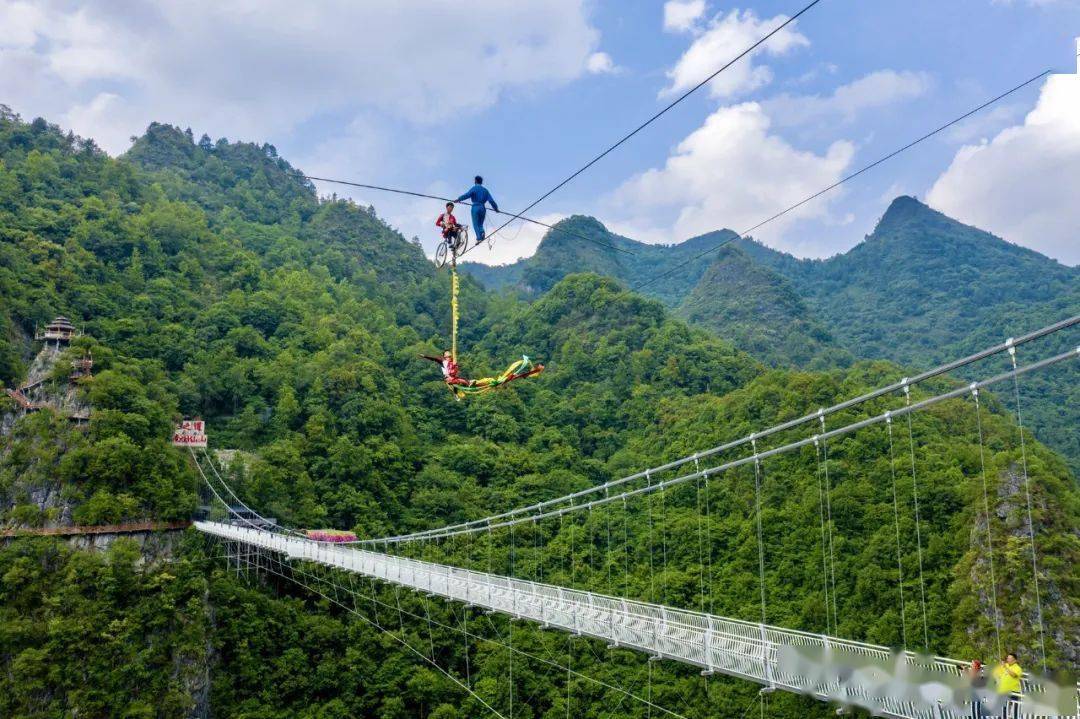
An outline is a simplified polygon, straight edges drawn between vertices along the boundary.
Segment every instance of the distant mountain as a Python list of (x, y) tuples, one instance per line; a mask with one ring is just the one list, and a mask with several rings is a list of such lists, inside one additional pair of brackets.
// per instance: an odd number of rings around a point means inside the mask
[[(844, 365), (853, 357), (894, 360), (916, 369), (929, 367), (1080, 312), (1080, 270), (952, 219), (911, 197), (895, 198), (870, 236), (849, 251), (824, 260), (802, 260), (723, 230), (696, 237), (674, 246), (648, 245), (609, 233), (596, 219), (574, 216), (557, 225), (636, 253), (631, 256), (584, 242), (568, 233), (549, 232), (534, 256), (503, 267), (464, 266), (488, 287), (514, 287), (527, 296), (543, 291), (569, 272), (593, 271), (607, 274), (632, 287), (656, 276), (661, 279), (642, 289), (696, 325), (706, 327), (770, 364), (803, 366)], [(1076, 469), (1080, 467), (1080, 436), (1073, 429), (1080, 420), (1080, 386), (1073, 367), (1064, 367), (1024, 380), (1024, 404), (1030, 404), (1030, 423), (1043, 439), (1067, 455)], [(727, 239), (733, 241), (719, 252), (701, 253)], [(1077, 342), (1075, 333), (1059, 341), (1060, 348)], [(664, 277), (664, 273), (686, 261), (686, 265)]]
[(737, 235), (729, 230), (721, 230), (690, 239), (677, 245), (658, 245), (642, 243), (610, 232), (603, 224), (591, 217), (575, 215), (556, 223), (554, 230), (548, 232), (533, 256), (502, 266), (491, 266), (466, 262), (460, 266), (490, 289), (513, 287), (531, 297), (546, 291), (566, 275), (583, 271), (590, 271), (616, 278), (631, 286), (670, 270), (690, 259), (689, 264), (652, 285), (646, 294), (659, 298), (670, 307), (674, 307), (698, 282), (713, 258), (709, 256), (694, 260), (694, 256), (723, 241), (736, 239)]
[(738, 247), (730, 245), (720, 249), (717, 258), (705, 270), (700, 280), (678, 306), (676, 312), (691, 323), (705, 327), (730, 339), (736, 346), (773, 365), (792, 364), (801, 367), (811, 367), (845, 365), (851, 363), (852, 355), (840, 347), (825, 327), (814, 318), (814, 314), (788, 280), (778, 273), (755, 261)]
[(787, 279), (764, 264), (756, 264), (732, 245), (721, 256), (706, 251), (720, 243), (737, 241), (738, 235), (730, 230), (715, 231), (672, 246), (641, 243), (610, 232), (599, 222), (591, 217), (573, 216), (555, 225), (558, 230), (547, 233), (534, 255), (509, 265), (493, 267), (474, 263), (463, 263), (462, 267), (488, 289), (514, 288), (528, 297), (541, 295), (568, 274), (587, 270), (616, 278), (630, 288), (657, 276), (661, 277), (642, 291), (659, 299), (678, 314), (730, 340), (769, 364), (821, 365), (827, 361), (846, 365), (851, 357), (836, 344), (800, 298)]
[(748, 240), (738, 243), (753, 259), (786, 277), (842, 344), (865, 357), (883, 357), (917, 365), (934, 364), (956, 355), (1080, 312), (1080, 268), (1070, 268), (1034, 251), (1007, 242), (987, 232), (960, 223), (910, 197), (895, 198), (870, 236), (846, 253), (824, 260), (800, 260)]
[[(1034, 251), (1010, 243), (984, 231), (960, 223), (910, 197), (895, 198), (871, 235), (849, 252), (823, 261), (797, 259), (750, 241), (739, 243), (754, 259), (786, 277), (844, 347), (862, 357), (885, 358), (917, 368), (926, 368), (1080, 313), (1080, 268), (1066, 266)], [(1075, 365), (1070, 364), (1023, 378), (1021, 385), (1026, 422), (1040, 438), (1067, 456), (1075, 471), (1080, 469), (1080, 381)], [(1021, 362), (1077, 346), (1080, 333), (1074, 331), (1061, 338), (1040, 342), (1038, 347), (1019, 350)]]

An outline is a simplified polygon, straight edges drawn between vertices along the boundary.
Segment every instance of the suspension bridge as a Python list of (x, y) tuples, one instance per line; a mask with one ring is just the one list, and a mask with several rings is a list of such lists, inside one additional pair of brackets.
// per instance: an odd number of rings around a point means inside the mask
[[(478, 695), (469, 677), (468, 642), (485, 640), (467, 627), (468, 611), (501, 615), (642, 654), (648, 662), (667, 661), (695, 667), (705, 677), (722, 674), (760, 684), (764, 693), (791, 692), (888, 717), (938, 719), (973, 715), (975, 709), (1027, 717), (1080, 713), (1080, 691), (1062, 689), (1041, 675), (1025, 674), (1021, 692), (998, 707), (995, 696), (974, 691), (970, 662), (929, 653), (916, 450), (911, 418), (944, 403), (967, 403), (978, 432), (983, 530), (990, 574), (994, 573), (994, 542), (983, 434), (989, 401), (979, 398), (994, 389), (1009, 400), (1017, 424), (1031, 582), (1030, 592), (1041, 667), (1046, 668), (1046, 633), (1036, 524), (1032, 516), (1031, 477), (1021, 400), (1020, 379), (1064, 364), (1073, 372), (1080, 348), (1068, 332), (1080, 323), (1075, 316), (867, 393), (652, 468), (565, 495), (472, 520), (413, 532), (341, 543), (319, 541), (265, 519), (242, 501), (208, 455), (192, 455), (213, 498), (211, 514), (194, 527), (224, 544), (226, 556), (235, 568), (279, 575), (316, 592), (392, 636), (499, 717), (508, 715)], [(904, 647), (889, 647), (838, 637), (837, 598), (829, 450), (845, 437), (876, 427), (888, 434), (889, 472), (896, 526), (896, 571)], [(767, 461), (789, 454), (816, 464), (821, 532), (819, 536), (826, 632), (818, 633), (767, 623), (766, 552), (762, 532), (762, 489)], [(644, 599), (611, 577), (624, 562), (628, 578), (632, 542), (625, 533), (622, 548), (612, 542), (612, 517), (626, 521), (631, 505), (648, 505), (639, 516), (648, 520), (646, 551), (650, 584), (667, 569), (670, 537), (653, 532), (654, 500), (663, 508), (679, 487), (695, 488), (701, 593), (701, 610), (673, 606), (652, 588)], [(753, 471), (760, 616), (752, 619), (717, 616), (706, 601), (714, 562), (722, 562), (709, 528), (709, 487), (743, 467)], [(544, 559), (556, 537), (569, 537), (571, 563), (584, 526), (593, 526), (600, 536), (588, 539), (589, 553), (602, 548), (600, 591), (580, 586), (572, 563), (568, 583), (545, 581)], [(908, 466), (907, 458), (895, 455), (894, 424), (910, 454), (910, 483), (915, 531), (919, 596), (905, 598), (897, 467)], [(408, 641), (405, 618), (464, 635), (466, 646), (465, 675), (440, 666), (433, 638), (429, 650)], [(437, 622), (428, 608), (429, 597), (461, 606), (461, 623)], [(992, 620), (1000, 654), (1002, 625), (996, 593), (999, 576), (989, 579)], [(398, 590), (412, 590), (423, 599), (423, 613), (403, 608)], [(624, 689), (606, 685), (671, 716), (683, 716)], [(906, 618), (922, 609), (921, 636), (909, 632)], [(529, 551), (534, 559), (530, 568), (515, 567), (515, 553)], [(397, 631), (380, 619), (380, 611), (397, 612)], [(394, 587), (394, 602), (383, 600), (376, 587)], [(506, 561), (507, 573), (493, 570), (496, 550)], [(512, 655), (528, 653), (513, 646), (512, 623), (508, 643), (500, 641)], [(1005, 359), (1005, 371), (992, 372), (986, 365)], [(567, 656), (567, 693), (574, 672)], [(958, 373), (981, 378), (962, 382), (953, 378)], [(516, 544), (519, 531), (533, 543)], [(513, 715), (514, 690), (511, 685), (509, 716)], [(595, 513), (605, 519), (587, 525)], [(557, 522), (559, 531), (543, 531)]]

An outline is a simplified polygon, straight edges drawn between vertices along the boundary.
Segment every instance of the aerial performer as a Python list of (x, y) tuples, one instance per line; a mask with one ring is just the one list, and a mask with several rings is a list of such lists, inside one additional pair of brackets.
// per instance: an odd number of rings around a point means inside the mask
[[(466, 379), (460, 376), (457, 360), (458, 299), (459, 287), (456, 262), (463, 235), (467, 236), (466, 230), (459, 225), (453, 214), (454, 202), (447, 202), (443, 213), (438, 216), (435, 225), (441, 229), (444, 242), (436, 251), (436, 265), (442, 267), (445, 261), (446, 247), (450, 249), (452, 347), (443, 352), (442, 357), (419, 354), (420, 358), (439, 363), (445, 383), (458, 401), (471, 394), (477, 394), (502, 387), (512, 381), (536, 375), (544, 370), (543, 364), (534, 364), (526, 355), (514, 362), (497, 376), (477, 379)], [(456, 201), (471, 200), (472, 220), (478, 243), (485, 238), (483, 225), (488, 202), (496, 212), (498, 208), (494, 199), (484, 186), (482, 176), (476, 176), (474, 186)]]
[(442, 357), (432, 356), (421, 354), (420, 357), (440, 364), (444, 380), (458, 401), (470, 394), (478, 394), (501, 387), (512, 381), (536, 375), (544, 371), (544, 364), (533, 364), (526, 355), (512, 364), (498, 376), (471, 380), (460, 377), (459, 368), (451, 350), (445, 350)]
[(489, 202), (494, 211), (498, 212), (498, 206), (491, 194), (483, 185), (483, 178), (477, 174), (474, 179), (474, 186), (468, 191), (457, 198), (457, 202), (468, 201), (472, 203), (471, 212), (472, 222), (476, 238), (476, 243), (482, 242), (485, 238), (484, 223), (486, 216), (486, 206)]
[(441, 229), (443, 238), (446, 242), (452, 253), (456, 254), (459, 248), (460, 238), (462, 227), (458, 222), (453, 213), (454, 207), (454, 202), (447, 202), (445, 208), (445, 212), (440, 214), (436, 220), (435, 225)]
[(424, 359), (430, 360), (439, 364), (443, 375), (444, 381), (453, 388), (452, 385), (468, 385), (471, 381), (459, 378), (459, 367), (452, 354), (451, 350), (445, 350), (441, 357), (432, 356), (421, 354), (419, 356)]

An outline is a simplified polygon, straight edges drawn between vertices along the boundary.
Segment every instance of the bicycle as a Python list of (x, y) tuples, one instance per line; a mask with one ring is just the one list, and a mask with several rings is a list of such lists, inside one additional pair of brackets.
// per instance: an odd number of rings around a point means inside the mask
[(469, 237), (469, 229), (465, 226), (459, 225), (456, 233), (449, 238), (445, 238), (437, 247), (435, 253), (435, 264), (437, 268), (443, 268), (446, 264), (448, 255), (452, 257), (455, 261), (458, 256), (466, 251), (468, 247)]

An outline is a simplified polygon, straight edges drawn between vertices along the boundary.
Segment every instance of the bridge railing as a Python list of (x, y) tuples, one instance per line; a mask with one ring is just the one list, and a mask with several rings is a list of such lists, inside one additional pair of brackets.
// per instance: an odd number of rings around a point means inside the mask
[[(899, 660), (911, 667), (943, 679), (965, 676), (967, 664), (944, 657), (924, 657), (909, 653), (898, 655), (886, 647), (670, 607), (353, 548), (330, 545), (289, 535), (227, 524), (196, 522), (198, 530), (282, 554), (291, 559), (305, 560), (368, 576), (577, 634), (604, 640), (613, 646), (627, 647), (699, 667), (707, 673), (718, 672), (786, 690), (854, 704), (891, 717), (946, 719), (962, 715), (942, 706), (867, 690), (865, 686), (884, 685), (895, 679), (882, 669)], [(790, 652), (802, 652), (805, 656), (832, 657), (863, 671), (861, 682), (843, 682), (806, 672), (790, 661)]]

